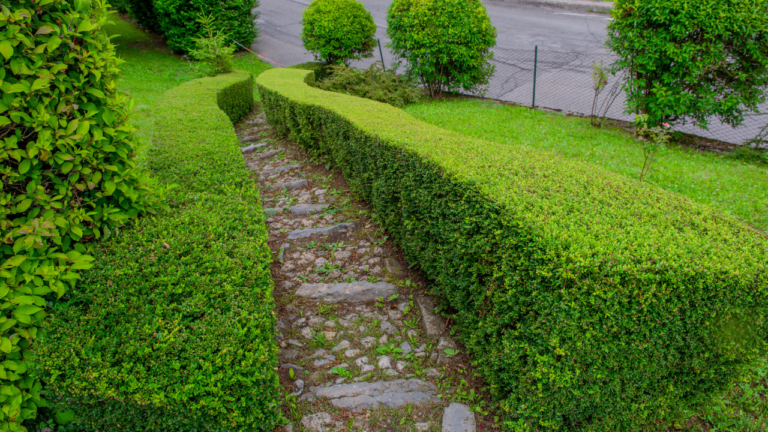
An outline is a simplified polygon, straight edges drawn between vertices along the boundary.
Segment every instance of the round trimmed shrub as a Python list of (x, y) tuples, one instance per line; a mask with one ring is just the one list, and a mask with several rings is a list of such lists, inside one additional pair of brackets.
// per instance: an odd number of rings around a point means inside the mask
[[(17, 0), (11, 3), (5, 2), (0, 15), (0, 150), (2, 186), (0, 193), (0, 235), (4, 241), (0, 249), (0, 357), (3, 391), (0, 397), (0, 431), (26, 431), (24, 423), (36, 418), (38, 409), (48, 405), (36, 367), (39, 340), (45, 335), (44, 322), (53, 302), (75, 287), (79, 271), (92, 268), (91, 244), (147, 212), (155, 213), (161, 206), (162, 193), (156, 186), (156, 182), (137, 168), (131, 143), (133, 128), (129, 120), (129, 99), (115, 89), (119, 63), (114, 47), (101, 27), (107, 23), (109, 12), (106, 3), (86, 0)], [(65, 420), (68, 414), (53, 413)]]
[(304, 12), (302, 21), (303, 25), (302, 40), (306, 49), (313, 54), (316, 60), (321, 60), (328, 64), (346, 63), (350, 60), (354, 60), (373, 57), (372, 52), (376, 45), (375, 33), (376, 29), (373, 18), (362, 3), (356, 0), (313, 0)]
[(494, 57), (491, 49), (496, 43), (496, 30), (492, 25), (487, 12), (480, 0), (395, 0), (390, 6), (388, 13), (388, 28), (387, 33), (391, 41), (388, 45), (396, 56), (406, 61), (408, 74), (421, 81), (432, 97), (440, 97), (444, 91), (463, 90), (476, 93), (487, 84), (494, 71), (494, 66), (488, 61)]
[(613, 71), (628, 70), (628, 79), (625, 87), (627, 96), (627, 112), (648, 113), (650, 126), (690, 119), (705, 126), (711, 117), (715, 117), (727, 124), (735, 126), (743, 122), (745, 114), (756, 111), (764, 99), (768, 79), (768, 0), (648, 0), (640, 2), (633, 0), (617, 0), (612, 13), (614, 20), (609, 23), (607, 44), (618, 57)]

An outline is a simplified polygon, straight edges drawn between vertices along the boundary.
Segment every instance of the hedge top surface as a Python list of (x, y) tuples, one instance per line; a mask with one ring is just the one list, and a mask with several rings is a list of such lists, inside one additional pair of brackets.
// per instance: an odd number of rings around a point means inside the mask
[[(593, 271), (597, 267), (621, 273), (633, 280), (652, 278), (658, 273), (677, 274), (680, 282), (690, 275), (704, 272), (721, 278), (733, 278), (734, 287), (765, 286), (768, 261), (768, 238), (731, 217), (687, 198), (585, 163), (567, 159), (553, 152), (477, 140), (418, 121), (398, 108), (373, 101), (325, 91), (307, 85), (311, 72), (295, 69), (272, 69), (257, 77), (257, 86), (281, 94), (296, 102), (318, 106), (341, 116), (365, 133), (418, 155), (439, 167), (445, 174), (474, 187), (506, 212), (510, 228), (523, 231), (551, 245), (549, 258), (558, 262), (561, 277)], [(628, 290), (633, 283), (624, 283)]]

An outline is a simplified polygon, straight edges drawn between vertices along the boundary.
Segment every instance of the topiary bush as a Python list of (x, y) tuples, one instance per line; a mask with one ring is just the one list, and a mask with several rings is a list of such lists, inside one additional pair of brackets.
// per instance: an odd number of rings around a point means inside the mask
[(305, 84), (311, 73), (293, 69), (271, 69), (256, 79), (270, 125), (312, 152), (321, 154), (340, 167), (355, 193), (367, 200), (410, 263), (421, 268), (452, 311), (459, 335), (495, 396), (501, 400), (502, 424), (506, 431), (630, 431), (653, 428), (656, 420), (708, 399), (724, 390), (746, 365), (765, 357), (768, 328), (768, 238), (727, 215), (682, 196), (552, 152), (473, 139), (420, 122), (399, 109), (373, 101), (323, 91)]
[(148, 163), (163, 183), (179, 185), (168, 193), (172, 211), (139, 221), (133, 229), (116, 232), (96, 250), (96, 263), (75, 290), (65, 295), (46, 324), (47, 334), (38, 348), (39, 373), (47, 383), (46, 393), (56, 410), (73, 413), (73, 431), (273, 431), (279, 416), (278, 398), (276, 322), (270, 268), (272, 259), (258, 189), (242, 159), (233, 123), (249, 113), (253, 106), (253, 78), (250, 73), (236, 72), (188, 82), (166, 93), (156, 112), (157, 124)]
[(378, 101), (399, 107), (418, 102), (422, 98), (421, 90), (414, 86), (412, 82), (399, 75), (393, 70), (384, 70), (380, 63), (376, 62), (366, 69), (362, 71), (342, 65), (329, 66), (330, 76), (324, 80), (315, 82), (315, 86), (324, 90), (337, 92)]
[(441, 97), (444, 91), (453, 91), (462, 89), (469, 92), (480, 92), (483, 86), (487, 85), (495, 67), (488, 61), (494, 57), (491, 48), (495, 46), (496, 32), (481, 0), (394, 0), (388, 10), (388, 25), (387, 34), (391, 41), (388, 45), (396, 56), (405, 60), (408, 74), (418, 79), (433, 98)]
[(373, 57), (372, 52), (377, 43), (375, 38), (376, 26), (371, 15), (362, 3), (356, 0), (313, 0), (304, 11), (302, 22), (303, 26), (302, 39), (305, 48), (314, 55), (316, 60), (320, 60), (328, 64), (342, 63), (347, 64), (349, 60), (354, 60)]
[(3, 380), (0, 404), (0, 431), (23, 431), (25, 423), (36, 417), (37, 409), (48, 404), (41, 395), (43, 381), (35, 372), (35, 353), (45, 335), (42, 325), (54, 302), (76, 287), (80, 271), (93, 267), (92, 243), (143, 214), (154, 213), (162, 207), (163, 191), (157, 188), (157, 182), (137, 169), (131, 144), (133, 129), (129, 119), (128, 97), (117, 92), (115, 82), (119, 62), (109, 38), (101, 28), (107, 21), (109, 13), (105, 2), (52, 0), (47, 1), (19, 0), (11, 3), (4, 2), (0, 11), (0, 131), (2, 190), (0, 194), (0, 231), (3, 241), (0, 251), (0, 295), (3, 311), (0, 315), (0, 374)]
[(768, 79), (768, 0), (617, 0), (612, 11), (613, 20), (608, 25), (608, 45), (619, 58), (614, 65), (614, 72), (624, 69), (628, 71), (628, 78), (625, 88), (627, 96), (627, 112), (638, 112), (648, 114), (650, 126), (657, 126), (663, 122), (683, 122), (691, 119), (705, 127), (712, 116), (727, 124), (735, 126), (742, 123), (745, 113), (756, 111), (764, 99)]

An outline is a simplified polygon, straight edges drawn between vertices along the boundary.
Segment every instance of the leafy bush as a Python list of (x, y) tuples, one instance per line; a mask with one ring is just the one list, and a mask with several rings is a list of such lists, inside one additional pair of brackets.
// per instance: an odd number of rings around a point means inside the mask
[(158, 22), (154, 4), (154, 0), (125, 0), (127, 3), (127, 8), (130, 15), (143, 27), (148, 30), (155, 32), (162, 32)]
[(609, 23), (608, 45), (619, 57), (614, 66), (615, 71), (628, 70), (626, 111), (648, 113), (650, 126), (657, 126), (663, 122), (685, 121), (690, 118), (705, 127), (710, 117), (715, 116), (725, 123), (735, 126), (743, 122), (744, 114), (757, 110), (759, 104), (765, 100), (765, 90), (768, 83), (768, 8), (768, 0), (649, 0), (640, 2), (633, 0), (617, 0), (612, 13), (614, 20)]
[(361, 71), (342, 65), (330, 66), (331, 76), (315, 85), (322, 89), (374, 100), (400, 107), (412, 103), (418, 102), (421, 97), (421, 91), (409, 81), (392, 70), (385, 71), (378, 62), (371, 65), (368, 69)]
[(304, 11), (302, 22), (303, 26), (302, 39), (305, 48), (314, 55), (316, 60), (321, 60), (328, 64), (346, 63), (350, 60), (372, 57), (372, 52), (377, 43), (375, 38), (376, 26), (370, 13), (366, 10), (364, 5), (356, 0), (313, 0)]
[(85, 274), (77, 289), (65, 295), (46, 326), (48, 333), (37, 353), (52, 405), (61, 411), (73, 410), (76, 430), (169, 431), (272, 431), (278, 415), (277, 348), (270, 268), (271, 258), (258, 189), (244, 164), (231, 120), (239, 120), (253, 108), (253, 80), (250, 73), (239, 72), (191, 81), (168, 92), (157, 111), (155, 137), (148, 162), (164, 183), (179, 185), (168, 195), (173, 210), (139, 222), (132, 229), (117, 232), (97, 250), (95, 267)]
[(189, 52), (195, 48), (195, 39), (206, 35), (197, 21), (198, 15), (213, 16), (216, 26), (216, 30), (227, 32), (229, 37), (246, 46), (251, 45), (257, 37), (259, 32), (254, 22), (258, 17), (258, 13), (251, 11), (259, 6), (259, 0), (225, 0), (214, 2), (199, 0), (182, 1), (178, 0), (127, 0), (131, 3), (129, 9), (132, 16), (145, 28), (161, 33), (166, 40), (169, 47), (176, 52)]
[(108, 2), (111, 7), (115, 10), (122, 13), (125, 13), (129, 11), (129, 0), (109, 0)]
[(25, 422), (36, 417), (37, 409), (48, 404), (41, 396), (42, 381), (33, 373), (33, 349), (44, 335), (41, 325), (48, 313), (48, 305), (75, 287), (79, 271), (92, 267), (91, 247), (87, 243), (145, 213), (153, 213), (161, 207), (162, 191), (156, 188), (156, 182), (137, 169), (130, 140), (134, 129), (128, 119), (128, 99), (114, 90), (118, 63), (113, 46), (101, 28), (108, 19), (107, 5), (99, 2), (53, 0), (46, 2), (20, 0), (12, 3), (4, 2), (0, 14), (0, 128), (2, 190), (0, 194), (0, 232), (3, 242), (0, 252), (0, 295), (3, 311), (0, 318), (0, 375), (3, 379), (0, 401), (0, 431), (23, 431)]
[(372, 101), (320, 90), (301, 83), (312, 76), (300, 70), (274, 69), (261, 74), (256, 80), (270, 124), (308, 149), (323, 154), (341, 168), (354, 191), (367, 200), (411, 263), (418, 264), (453, 310), (460, 336), (495, 395), (502, 399), (505, 430), (551, 430), (630, 431), (640, 429), (661, 416), (695, 404), (723, 390), (744, 366), (765, 355), (768, 319), (768, 239), (729, 216), (673, 193), (551, 152), (478, 140), (422, 123), (398, 109)]
[(200, 15), (197, 21), (202, 24), (204, 31), (204, 35), (194, 39), (195, 43), (195, 48), (190, 51), (190, 56), (204, 63), (205, 73), (210, 76), (231, 72), (233, 69), (233, 54), (235, 50), (233, 44), (229, 42), (229, 35), (219, 30), (213, 29), (213, 16), (208, 16)]
[(495, 46), (496, 32), (484, 7), (480, 0), (394, 0), (389, 8), (387, 33), (391, 41), (388, 45), (396, 56), (406, 61), (409, 75), (419, 79), (432, 97), (441, 97), (443, 92), (462, 89), (472, 92), (477, 92), (487, 84), (494, 71), (494, 67), (489, 61), (493, 56), (491, 48)]

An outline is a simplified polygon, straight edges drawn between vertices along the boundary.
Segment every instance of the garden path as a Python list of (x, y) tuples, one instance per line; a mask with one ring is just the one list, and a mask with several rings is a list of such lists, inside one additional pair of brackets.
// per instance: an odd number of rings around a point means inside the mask
[(259, 179), (269, 232), (269, 244), (275, 256), (273, 267), (280, 348), (279, 373), (284, 392), (283, 414), (292, 422), (285, 426), (285, 431), (375, 431), (379, 430), (467, 432), (476, 430), (477, 424), (490, 430), (497, 429), (479, 389), (482, 384), (473, 373), (463, 349), (451, 338), (445, 322), (435, 311), (433, 301), (424, 294), (425, 283), (418, 273), (410, 269), (363, 204), (355, 200), (342, 176), (298, 146), (275, 135), (263, 114), (255, 114), (237, 126), (245, 162)]

